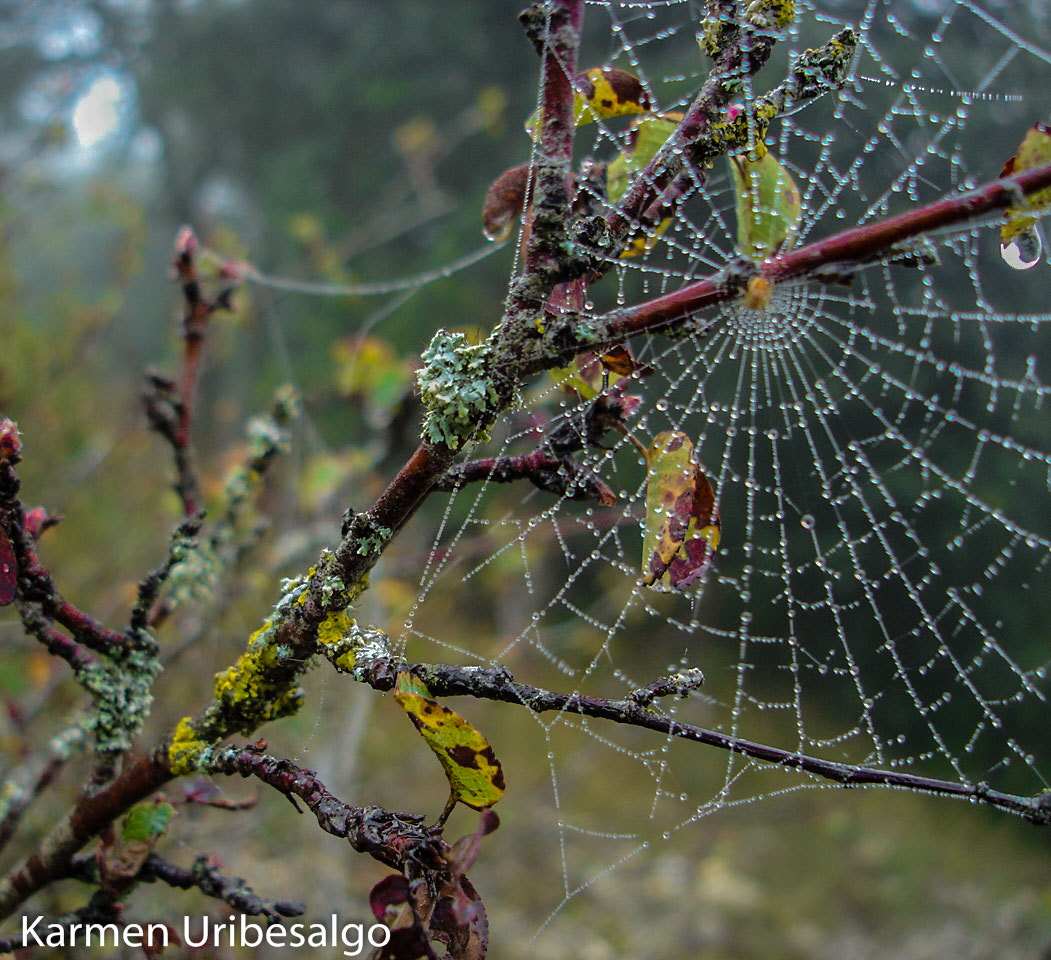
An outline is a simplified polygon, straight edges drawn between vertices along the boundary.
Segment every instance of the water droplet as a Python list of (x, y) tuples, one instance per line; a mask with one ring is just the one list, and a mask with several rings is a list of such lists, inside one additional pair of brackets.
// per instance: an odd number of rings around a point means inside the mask
[(1032, 268), (1039, 262), (1042, 250), (1042, 243), (1039, 232), (1034, 228), (1029, 228), (1010, 241), (1001, 245), (1001, 256), (1008, 265), (1017, 270), (1024, 270)]
[(800, 517), (800, 525), (805, 529), (813, 529), (815, 525), (815, 518), (809, 514), (805, 514)]

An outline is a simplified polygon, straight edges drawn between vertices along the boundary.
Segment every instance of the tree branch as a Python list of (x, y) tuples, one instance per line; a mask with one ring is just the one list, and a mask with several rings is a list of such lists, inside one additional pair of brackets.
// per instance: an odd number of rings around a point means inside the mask
[(208, 765), (209, 772), (257, 778), (282, 793), (298, 808), (294, 798), (302, 800), (325, 832), (347, 840), (355, 851), (368, 854), (390, 867), (401, 869), (409, 859), (417, 863), (436, 863), (440, 858), (441, 843), (439, 833), (422, 826), (423, 816), (389, 812), (377, 806), (355, 806), (344, 803), (330, 793), (313, 772), (299, 767), (289, 761), (273, 757), (244, 748), (229, 747), (218, 751)]
[(1051, 792), (1028, 799), (993, 790), (983, 783), (967, 784), (824, 760), (680, 722), (652, 711), (645, 704), (656, 697), (688, 692), (699, 682), (693, 673), (659, 680), (621, 701), (554, 692), (515, 681), (506, 669), (425, 664), (407, 664), (381, 656), (355, 670), (355, 676), (379, 690), (392, 690), (398, 671), (408, 670), (421, 679), (434, 696), (469, 696), (521, 705), (537, 713), (559, 711), (639, 727), (729, 751), (784, 768), (799, 770), (849, 787), (866, 785), (893, 787), (972, 800), (1016, 814), (1038, 825), (1051, 825)]
[[(721, 272), (673, 292), (632, 307), (615, 310), (593, 321), (597, 347), (617, 343), (636, 335), (680, 328), (702, 310), (738, 298), (751, 276), (761, 275), (775, 283), (809, 276), (827, 265), (876, 261), (893, 253), (896, 247), (933, 232), (962, 226), (994, 211), (1025, 204), (1024, 196), (1051, 185), (1051, 163), (1012, 176), (989, 181), (967, 192), (953, 195), (884, 220), (851, 228), (756, 265), (736, 260)], [(543, 363), (529, 362), (521, 374), (562, 364), (567, 356), (548, 349), (542, 352)]]
[[(259, 896), (243, 878), (226, 876), (204, 855), (197, 856), (189, 870), (180, 867), (151, 852), (134, 878), (136, 882), (160, 882), (181, 890), (198, 889), (207, 896), (222, 901), (233, 909), (248, 915), (265, 917), (269, 920), (277, 922), (283, 917), (301, 916), (307, 908), (304, 904), (293, 901), (274, 901)], [(71, 875), (90, 883), (97, 883), (99, 879), (99, 858), (93, 854), (76, 858), (71, 865)]]

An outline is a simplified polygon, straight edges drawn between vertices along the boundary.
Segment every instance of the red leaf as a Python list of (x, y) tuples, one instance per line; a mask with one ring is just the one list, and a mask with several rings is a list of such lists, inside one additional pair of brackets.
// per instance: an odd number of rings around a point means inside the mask
[(408, 901), (409, 897), (409, 883), (402, 874), (391, 874), (379, 881), (371, 890), (369, 896), (370, 907), (377, 919), (382, 921), (389, 907), (398, 906)]

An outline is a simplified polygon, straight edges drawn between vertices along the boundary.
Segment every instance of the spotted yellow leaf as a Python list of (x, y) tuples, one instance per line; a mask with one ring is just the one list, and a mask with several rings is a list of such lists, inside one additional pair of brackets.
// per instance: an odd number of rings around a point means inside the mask
[(492, 806), (503, 796), (505, 785), (502, 768), (486, 738), (459, 714), (445, 707), (432, 698), (425, 684), (406, 670), (397, 676), (394, 695), (441, 764), (449, 781), (453, 798), (478, 811)]
[(655, 437), (648, 451), (647, 490), (643, 556), (643, 583), (655, 589), (681, 591), (702, 579), (720, 542), (720, 528), (713, 489), (700, 464), (695, 461), (693, 446), (687, 435), (680, 431), (663, 431)]
[[(638, 77), (618, 67), (590, 68), (575, 76), (573, 82), (575, 92), (573, 108), (574, 118), (577, 126), (621, 116), (645, 113), (651, 109), (651, 101)], [(534, 113), (526, 123), (526, 130), (535, 140), (538, 135), (538, 114)]]

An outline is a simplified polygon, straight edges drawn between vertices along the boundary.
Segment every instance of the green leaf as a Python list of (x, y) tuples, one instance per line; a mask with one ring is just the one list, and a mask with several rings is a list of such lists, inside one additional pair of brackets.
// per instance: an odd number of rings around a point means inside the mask
[(432, 698), (425, 684), (406, 670), (397, 675), (394, 698), (406, 712), (443, 767), (454, 799), (478, 810), (493, 806), (505, 793), (505, 784), (501, 765), (485, 737), (459, 714), (445, 707)]
[(122, 843), (138, 841), (150, 844), (165, 833), (169, 822), (175, 811), (173, 806), (166, 802), (147, 802), (134, 806), (124, 820), (122, 834)]
[(646, 167), (674, 131), (682, 118), (682, 114), (668, 114), (664, 116), (646, 116), (636, 121), (629, 132), (629, 146), (614, 159), (607, 167), (607, 194), (611, 203), (616, 203), (624, 194), (632, 176)]
[(756, 260), (762, 260), (781, 252), (791, 244), (801, 217), (801, 199), (799, 189), (787, 169), (768, 151), (764, 151), (762, 156), (753, 161), (743, 154), (729, 157), (735, 186), (738, 246), (742, 254)]

